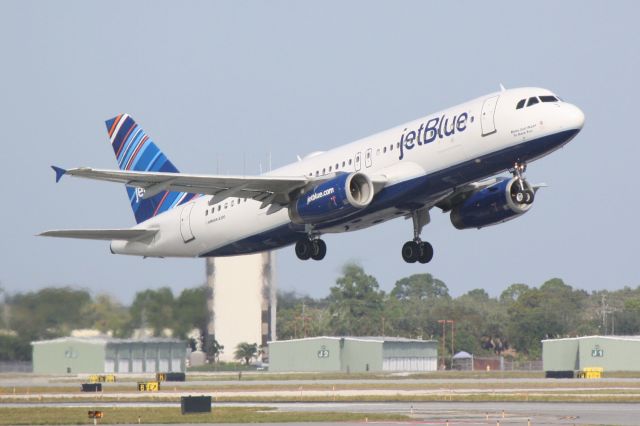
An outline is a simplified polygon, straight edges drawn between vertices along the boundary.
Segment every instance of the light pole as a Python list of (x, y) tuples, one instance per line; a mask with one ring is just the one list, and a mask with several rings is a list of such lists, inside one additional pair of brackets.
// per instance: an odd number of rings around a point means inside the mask
[(442, 362), (441, 366), (443, 370), (446, 369), (445, 362), (445, 344), (446, 330), (446, 326), (447, 320), (438, 320), (437, 322), (442, 325)]
[(447, 320), (446, 322), (451, 324), (451, 366), (453, 366), (454, 346), (454, 340), (455, 335), (454, 332), (454, 328), (455, 320)]

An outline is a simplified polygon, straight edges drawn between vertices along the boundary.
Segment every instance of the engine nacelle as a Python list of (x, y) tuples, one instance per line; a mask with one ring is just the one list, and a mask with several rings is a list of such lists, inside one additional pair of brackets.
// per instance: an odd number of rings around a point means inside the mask
[(342, 174), (332, 179), (322, 183), (300, 196), (289, 209), (289, 216), (294, 223), (301, 224), (316, 224), (339, 218), (348, 216), (369, 205), (374, 195), (374, 187), (369, 177), (361, 172)]
[[(525, 213), (531, 208), (534, 191), (528, 182), (523, 181), (525, 191), (521, 190), (518, 178), (506, 178), (488, 187), (478, 190), (461, 203), (453, 208), (450, 215), (451, 223), (458, 229), (480, 228), (508, 221)], [(528, 192), (531, 199), (527, 199), (523, 192)]]

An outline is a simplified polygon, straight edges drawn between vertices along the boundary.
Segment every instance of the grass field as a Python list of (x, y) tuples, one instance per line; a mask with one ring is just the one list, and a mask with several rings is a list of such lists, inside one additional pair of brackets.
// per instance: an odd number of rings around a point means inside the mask
[[(135, 424), (160, 423), (164, 424), (177, 423), (252, 423), (281, 422), (354, 421), (391, 421), (408, 420), (408, 416), (389, 414), (331, 413), (309, 412), (280, 412), (264, 407), (252, 407), (242, 408), (230, 407), (214, 408), (211, 413), (181, 415), (180, 408), (108, 408), (92, 407), (92, 410), (102, 410), (105, 418), (98, 420), (99, 424), (120, 424), (124, 423)], [(0, 425), (37, 425), (41, 424), (54, 425), (88, 424), (92, 422), (88, 417), (88, 409), (82, 408), (0, 408)]]

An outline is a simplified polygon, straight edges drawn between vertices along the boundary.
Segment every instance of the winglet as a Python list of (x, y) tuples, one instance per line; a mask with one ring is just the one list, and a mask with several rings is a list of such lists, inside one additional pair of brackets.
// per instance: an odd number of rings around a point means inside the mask
[(53, 165), (51, 167), (54, 171), (56, 175), (56, 183), (59, 182), (62, 177), (62, 176), (66, 174), (67, 170)]

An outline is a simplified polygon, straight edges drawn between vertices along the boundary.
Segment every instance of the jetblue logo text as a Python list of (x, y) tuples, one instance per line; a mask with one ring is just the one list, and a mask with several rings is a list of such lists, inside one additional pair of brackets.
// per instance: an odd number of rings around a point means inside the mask
[(444, 115), (430, 119), (425, 123), (421, 123), (417, 130), (410, 130), (404, 129), (400, 139), (400, 149), (399, 160), (403, 159), (405, 154), (404, 150), (410, 150), (417, 146), (425, 145), (434, 141), (438, 138), (442, 138), (451, 136), (458, 132), (463, 132), (467, 126), (468, 114), (465, 112), (457, 116), (449, 117)]
[(324, 197), (334, 193), (334, 188), (329, 188), (321, 192), (317, 192), (312, 194), (308, 196), (306, 201), (307, 205), (316, 200)]

